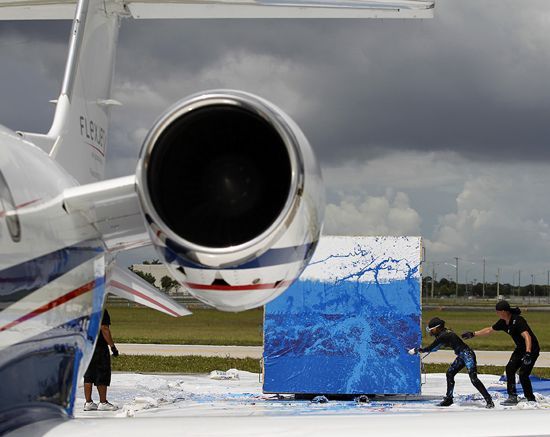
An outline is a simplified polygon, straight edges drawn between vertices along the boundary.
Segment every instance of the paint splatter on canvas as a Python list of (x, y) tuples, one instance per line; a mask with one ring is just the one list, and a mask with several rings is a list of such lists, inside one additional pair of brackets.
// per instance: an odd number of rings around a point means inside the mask
[(407, 350), (420, 344), (421, 291), (421, 239), (417, 237), (323, 237), (310, 264), (296, 283), (283, 294), (266, 306), (264, 328), (264, 393), (385, 394), (420, 394), (420, 357), (408, 355)]

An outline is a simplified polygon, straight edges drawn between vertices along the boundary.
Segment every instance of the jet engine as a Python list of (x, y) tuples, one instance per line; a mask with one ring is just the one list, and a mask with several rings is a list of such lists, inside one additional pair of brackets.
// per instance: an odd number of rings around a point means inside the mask
[(137, 191), (151, 238), (159, 255), (174, 276), (190, 293), (205, 303), (226, 311), (239, 311), (263, 305), (282, 293), (300, 274), (312, 256), (320, 235), (324, 209), (324, 195), (320, 171), (309, 143), (300, 129), (288, 116), (273, 104), (254, 95), (238, 91), (220, 90), (196, 94), (177, 103), (160, 117), (149, 132), (141, 150), (137, 171)]

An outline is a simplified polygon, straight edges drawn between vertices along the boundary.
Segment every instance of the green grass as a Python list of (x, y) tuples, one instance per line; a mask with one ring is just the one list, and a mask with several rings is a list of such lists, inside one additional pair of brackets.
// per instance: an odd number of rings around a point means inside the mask
[[(112, 359), (112, 366), (114, 371), (135, 372), (176, 373), (180, 374), (197, 373), (209, 373), (213, 370), (220, 370), (225, 371), (231, 368), (256, 373), (260, 373), (260, 364), (259, 360), (250, 358), (240, 359), (217, 357), (189, 356), (171, 356), (167, 357), (161, 356), (139, 355), (122, 355)], [(478, 366), (478, 372), (481, 374), (489, 374), (500, 375), (504, 373), (504, 366)], [(439, 364), (425, 364), (425, 373), (445, 373), (450, 364), (443, 363)], [(535, 367), (532, 373), (540, 377), (550, 378), (550, 368), (539, 368)]]
[[(483, 299), (479, 298), (473, 299), (465, 299), (464, 297), (456, 298), (446, 298), (448, 299), (433, 298), (435, 299), (423, 297), (422, 300), (423, 307), (429, 306), (444, 307), (465, 307), (486, 308), (490, 310), (494, 309), (496, 301), (495, 297), (492, 297)], [(531, 298), (533, 299), (531, 301), (523, 302), (516, 304), (513, 300), (508, 302), (513, 306), (518, 306), (523, 309), (527, 309), (530, 307), (546, 307), (550, 306), (550, 300), (546, 297)]]
[[(488, 326), (492, 326), (498, 319), (493, 309), (485, 311), (459, 311), (429, 310), (423, 312), (423, 328), (429, 320), (433, 317), (437, 316), (445, 320), (447, 326), (459, 335), (464, 331), (476, 331)], [(521, 314), (525, 317), (536, 336), (540, 344), (542, 350), (550, 351), (550, 312), (536, 311), (525, 311)], [(476, 337), (466, 342), (475, 350), (514, 350), (514, 344), (510, 336), (503, 332), (496, 332), (488, 336)], [(425, 330), (423, 329), (423, 347), (427, 345), (433, 340)]]
[(108, 306), (112, 322), (111, 329), (115, 342), (126, 343), (188, 344), (219, 345), (262, 345), (263, 308), (237, 313), (230, 313), (213, 310), (199, 309), (193, 309), (193, 315), (179, 318), (172, 317), (148, 308), (138, 307), (122, 307)]
[(187, 373), (209, 373), (214, 370), (220, 370), (225, 371), (232, 368), (244, 371), (259, 373), (260, 369), (259, 360), (248, 358), (243, 359), (216, 357), (190, 356), (172, 356), (166, 357), (162, 356), (142, 355), (120, 355), (119, 357), (111, 359), (113, 371), (136, 372), (147, 372), (170, 373), (186, 374)]
[[(499, 366), (486, 365), (482, 366), (478, 366), (478, 374), (485, 374), (502, 375), (505, 370), (505, 366)], [(450, 363), (449, 364), (441, 363), (432, 363), (428, 364), (425, 364), (425, 373), (445, 373), (448, 368)], [(539, 368), (535, 367), (531, 373), (542, 378), (550, 378), (550, 368)], [(462, 373), (467, 373), (467, 369), (463, 369)]]
[[(188, 344), (221, 345), (262, 345), (263, 310), (259, 309), (236, 313), (227, 313), (214, 310), (196, 309), (193, 315), (180, 318), (174, 318), (147, 308), (137, 307), (109, 307), (112, 323), (111, 329), (116, 342), (125, 343)], [(493, 324), (497, 319), (494, 310), (480, 311), (447, 311), (441, 309), (423, 311), (423, 327), (430, 318), (437, 316), (445, 320), (447, 326), (459, 334), (467, 330), (477, 330)], [(550, 351), (550, 312), (526, 311), (524, 315), (536, 335), (543, 350)], [(475, 350), (513, 350), (513, 342), (506, 333), (496, 332), (489, 336), (475, 338), (467, 342)], [(428, 345), (432, 340), (423, 328), (423, 345)]]

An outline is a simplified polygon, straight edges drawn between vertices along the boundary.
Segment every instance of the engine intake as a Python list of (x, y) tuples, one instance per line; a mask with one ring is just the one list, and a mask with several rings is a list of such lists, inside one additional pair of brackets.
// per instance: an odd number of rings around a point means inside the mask
[(156, 139), (152, 148), (147, 173), (147, 186), (152, 203), (162, 221), (183, 240), (193, 244), (213, 248), (223, 248), (245, 244), (266, 232), (282, 214), (289, 200), (292, 178), (292, 170), (289, 152), (293, 154), (272, 121), (266, 119), (265, 115), (233, 102), (227, 102), (182, 109)]
[(308, 141), (294, 121), (273, 104), (256, 96), (238, 91), (210, 91), (190, 97), (178, 103), (161, 116), (147, 135), (139, 158), (137, 172), (137, 191), (152, 243), (174, 277), (194, 296), (208, 304), (225, 311), (239, 311), (263, 305), (282, 293), (299, 275), (312, 255), (319, 238), (324, 210), (324, 198), (320, 171)]

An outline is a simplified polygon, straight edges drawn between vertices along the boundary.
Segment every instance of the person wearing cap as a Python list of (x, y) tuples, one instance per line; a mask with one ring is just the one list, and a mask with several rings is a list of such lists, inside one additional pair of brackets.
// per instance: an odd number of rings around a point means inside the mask
[(462, 338), (467, 339), (480, 336), (488, 335), (496, 331), (503, 331), (509, 334), (512, 338), (516, 346), (506, 367), (507, 388), (508, 398), (500, 404), (502, 405), (516, 405), (518, 401), (515, 378), (516, 371), (517, 372), (527, 401), (536, 402), (529, 376), (539, 355), (540, 351), (538, 340), (524, 318), (520, 315), (521, 311), (518, 307), (512, 309), (506, 300), (501, 300), (496, 305), (495, 309), (499, 319), (495, 324), (477, 331), (467, 331), (462, 334)]
[(445, 328), (445, 321), (437, 317), (430, 320), (426, 329), (431, 336), (435, 336), (435, 340), (427, 348), (415, 348), (408, 351), (409, 354), (412, 354), (436, 351), (441, 347), (448, 347), (454, 350), (457, 357), (450, 366), (446, 372), (447, 386), (446, 396), (438, 405), (444, 407), (449, 406), (453, 404), (453, 395), (455, 383), (455, 375), (465, 367), (468, 369), (470, 380), (486, 401), (486, 408), (494, 408), (494, 404), (490, 395), (484, 385), (479, 379), (477, 375), (477, 366), (475, 354), (471, 348), (463, 342), (459, 336), (449, 329)]

